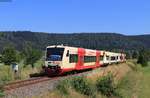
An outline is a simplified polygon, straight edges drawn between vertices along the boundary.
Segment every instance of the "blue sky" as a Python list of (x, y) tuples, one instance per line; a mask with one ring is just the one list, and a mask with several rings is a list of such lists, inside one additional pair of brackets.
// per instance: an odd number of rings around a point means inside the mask
[(70, 33), (91, 32), (113, 32), (128, 35), (150, 34), (150, 0), (12, 0), (12, 2), (0, 2), (0, 31), (20, 31), (22, 30), (43, 32), (54, 33)]

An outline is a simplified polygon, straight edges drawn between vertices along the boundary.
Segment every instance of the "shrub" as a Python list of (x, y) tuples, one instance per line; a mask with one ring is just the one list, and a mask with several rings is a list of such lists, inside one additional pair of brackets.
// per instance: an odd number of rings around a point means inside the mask
[(93, 90), (91, 86), (90, 87), (90, 83), (87, 82), (85, 78), (86, 77), (81, 76), (80, 76), (73, 78), (71, 82), (71, 86), (72, 84), (73, 88), (76, 88), (74, 89), (82, 94), (90, 96), (93, 95)]
[(108, 97), (113, 96), (118, 96), (116, 85), (115, 86), (113, 78), (114, 76), (110, 74), (108, 74), (108, 75), (100, 77), (97, 81), (96, 83), (96, 87), (99, 92), (102, 92), (100, 93)]
[(0, 84), (0, 97), (3, 97), (4, 96), (4, 92), (3, 94), (4, 90), (4, 86)]
[(70, 94), (69, 93), (68, 89), (66, 88), (66, 84), (68, 84), (64, 81), (60, 82), (57, 86), (58, 91), (59, 90), (61, 94), (66, 95)]

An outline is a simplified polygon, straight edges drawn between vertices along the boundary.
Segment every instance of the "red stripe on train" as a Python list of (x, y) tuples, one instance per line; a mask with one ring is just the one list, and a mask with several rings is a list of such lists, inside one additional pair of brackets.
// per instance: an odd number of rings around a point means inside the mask
[(100, 65), (100, 58), (101, 52), (100, 51), (96, 51), (96, 61), (95, 65)]
[(76, 69), (80, 69), (83, 65), (84, 67), (84, 57), (86, 52), (84, 48), (78, 48), (78, 62), (76, 64)]

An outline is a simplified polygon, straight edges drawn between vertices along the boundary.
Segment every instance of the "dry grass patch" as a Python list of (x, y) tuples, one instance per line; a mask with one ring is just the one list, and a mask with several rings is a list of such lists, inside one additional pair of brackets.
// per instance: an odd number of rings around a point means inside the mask
[(120, 82), (121, 78), (125, 76), (126, 74), (127, 73), (131, 70), (129, 66), (127, 64), (123, 63), (124, 64), (113, 65), (102, 68), (98, 68), (94, 69), (91, 73), (87, 75), (87, 80), (91, 82), (91, 83), (95, 83), (98, 78), (99, 77), (105, 75), (109, 74), (107, 73), (111, 73), (115, 76), (114, 80), (115, 84), (118, 84)]

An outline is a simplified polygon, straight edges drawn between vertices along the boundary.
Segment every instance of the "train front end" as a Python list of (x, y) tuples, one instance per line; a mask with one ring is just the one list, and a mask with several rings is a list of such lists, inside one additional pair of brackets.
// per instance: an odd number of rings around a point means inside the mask
[(61, 73), (61, 69), (63, 56), (64, 50), (65, 48), (62, 46), (49, 46), (46, 48), (45, 61), (45, 66), (43, 66), (43, 70), (44, 70), (46, 75), (51, 76), (57, 75)]

